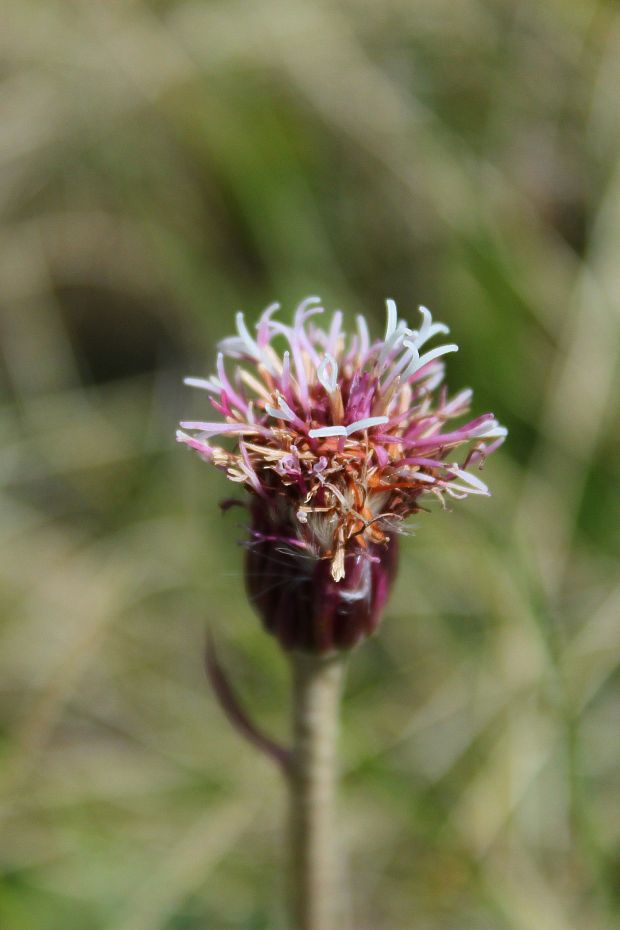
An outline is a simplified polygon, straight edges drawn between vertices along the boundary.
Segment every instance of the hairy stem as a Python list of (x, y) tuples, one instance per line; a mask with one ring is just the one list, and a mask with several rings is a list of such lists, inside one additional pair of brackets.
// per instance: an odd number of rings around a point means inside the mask
[(291, 811), (291, 827), (292, 909), (294, 930), (341, 930), (340, 864), (336, 841), (334, 817), (337, 764), (338, 715), (345, 661), (342, 655), (323, 656), (293, 652), (291, 656), (293, 684), (293, 742), (290, 773)]

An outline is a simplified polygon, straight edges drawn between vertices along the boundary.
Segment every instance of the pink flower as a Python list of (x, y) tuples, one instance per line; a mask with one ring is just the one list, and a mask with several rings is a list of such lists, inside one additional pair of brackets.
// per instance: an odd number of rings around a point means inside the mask
[[(443, 384), (443, 356), (458, 349), (453, 343), (427, 348), (433, 337), (449, 332), (444, 324), (434, 323), (428, 309), (420, 307), (421, 320), (417, 330), (398, 319), (395, 301), (387, 300), (387, 324), (384, 339), (371, 341), (364, 316), (357, 316), (356, 332), (350, 336), (342, 331), (342, 313), (336, 310), (325, 329), (316, 324), (323, 311), (319, 298), (309, 297), (299, 304), (291, 327), (273, 318), (280, 306), (271, 304), (258, 320), (255, 337), (249, 332), (242, 313), (237, 314), (237, 335), (221, 342), (216, 375), (205, 380), (188, 378), (185, 383), (206, 390), (220, 420), (182, 422), (176, 437), (251, 492), (252, 531), (248, 544), (247, 577), (249, 592), (266, 625), (288, 647), (323, 651), (347, 647), (375, 627), (395, 570), (396, 539), (405, 519), (427, 501), (490, 494), (482, 479), (471, 471), (502, 443), (507, 432), (489, 412), (454, 428), (448, 424), (468, 412), (472, 392), (468, 388), (450, 399)], [(234, 373), (226, 370), (226, 359), (234, 360)], [(229, 449), (219, 445), (220, 436), (228, 440)], [(462, 446), (468, 447), (462, 459), (456, 458)]]

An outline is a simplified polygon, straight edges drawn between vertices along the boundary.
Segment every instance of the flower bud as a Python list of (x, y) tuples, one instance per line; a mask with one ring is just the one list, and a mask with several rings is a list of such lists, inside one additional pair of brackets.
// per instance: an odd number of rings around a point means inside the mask
[(291, 523), (286, 526), (274, 524), (267, 505), (259, 500), (254, 502), (251, 541), (247, 543), (245, 573), (247, 592), (267, 631), (276, 637), (284, 649), (320, 653), (349, 649), (376, 630), (396, 573), (397, 557), (397, 536), (392, 537), (381, 544), (371, 544), (364, 550), (357, 548), (344, 556), (344, 576), (338, 581), (334, 580), (329, 559), (316, 557), (313, 552), (293, 541)]
[[(441, 502), (490, 493), (477, 472), (507, 434), (490, 412), (453, 427), (448, 423), (467, 414), (473, 392), (467, 388), (450, 398), (444, 385), (444, 357), (458, 349), (453, 342), (426, 349), (427, 342), (449, 330), (423, 306), (417, 330), (398, 317), (396, 303), (387, 299), (387, 323), (384, 338), (371, 341), (365, 318), (358, 316), (355, 333), (347, 335), (342, 328), (342, 313), (336, 310), (326, 328), (316, 325), (316, 317), (324, 312), (319, 299), (312, 296), (299, 303), (291, 326), (272, 318), (279, 305), (268, 306), (257, 323), (255, 336), (250, 333), (242, 313), (236, 314), (237, 334), (220, 342), (215, 375), (205, 379), (188, 378), (186, 382), (205, 391), (222, 420), (182, 422), (176, 438), (221, 470), (251, 495), (251, 537), (247, 544), (246, 579), (248, 592), (265, 625), (286, 648), (322, 653), (349, 648), (376, 628), (394, 576), (397, 556), (396, 538), (406, 519), (430, 500)], [(229, 446), (214, 444), (215, 437), (223, 437)], [(466, 454), (454, 460), (461, 446)]]

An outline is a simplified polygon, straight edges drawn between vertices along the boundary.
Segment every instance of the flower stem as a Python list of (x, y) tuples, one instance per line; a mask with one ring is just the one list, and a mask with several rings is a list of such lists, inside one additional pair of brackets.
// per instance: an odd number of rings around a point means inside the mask
[(290, 656), (293, 682), (293, 741), (290, 776), (291, 818), (292, 913), (294, 930), (340, 930), (341, 915), (339, 857), (336, 847), (334, 818), (337, 766), (338, 713), (346, 659), (341, 654), (321, 655), (292, 652)]

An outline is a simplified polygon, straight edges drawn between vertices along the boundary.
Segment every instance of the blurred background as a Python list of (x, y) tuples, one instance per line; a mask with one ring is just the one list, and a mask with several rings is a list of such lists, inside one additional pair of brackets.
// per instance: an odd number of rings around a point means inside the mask
[(342, 820), (357, 930), (616, 930), (620, 925), (620, 532), (618, 396), (620, 273), (620, 12), (613, 2), (473, 0), (44, 0), (6, 0), (0, 37), (0, 542), (0, 928), (13, 930), (282, 930), (284, 792), (275, 772), (229, 729), (203, 678), (201, 655), (207, 623), (215, 628), (223, 661), (263, 725), (285, 737), (288, 670), (276, 646), (260, 629), (243, 595), (240, 510), (222, 517), (216, 503), (230, 492), (225, 479), (172, 442), (176, 421), (208, 410), (180, 379), (212, 371), (216, 340), (231, 332), (237, 308), (253, 319), (274, 298), (290, 309), (310, 292), (383, 330), (386, 295), (413, 321), (420, 302), (449, 324), (462, 350), (448, 361), (449, 386), (475, 388), (475, 412), (491, 410), (511, 429), (508, 443), (486, 466), (494, 498), (459, 502), (452, 514), (422, 515), (403, 547), (400, 578), (379, 636), (355, 653), (344, 705)]

